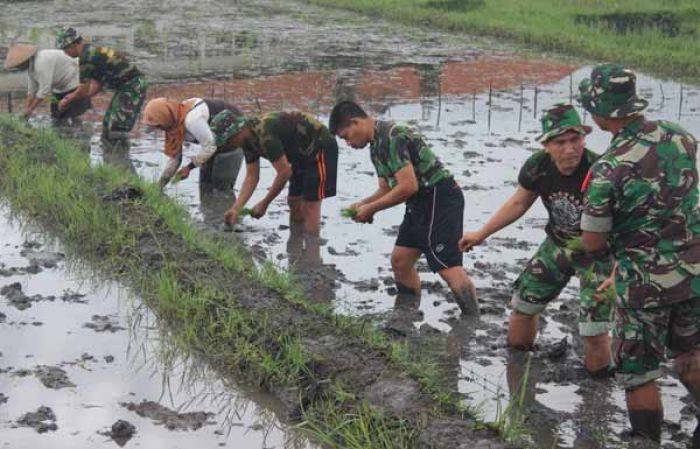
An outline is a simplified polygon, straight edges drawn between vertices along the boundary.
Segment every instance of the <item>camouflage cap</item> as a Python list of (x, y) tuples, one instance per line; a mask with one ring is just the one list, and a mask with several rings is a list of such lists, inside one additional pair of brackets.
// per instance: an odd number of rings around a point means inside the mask
[(546, 111), (541, 120), (542, 134), (536, 138), (540, 143), (544, 143), (569, 131), (574, 131), (584, 135), (588, 134), (592, 131), (591, 127), (582, 124), (579, 114), (571, 104), (559, 103)]
[(588, 112), (599, 116), (609, 118), (625, 118), (647, 108), (648, 102), (636, 95), (636, 75), (631, 71), (618, 64), (603, 64), (594, 68), (590, 78), (584, 79), (580, 84), (577, 99)]
[(64, 49), (77, 41), (82, 39), (82, 37), (72, 26), (67, 28), (63, 28), (58, 31), (56, 37), (56, 47), (60, 49)]
[(233, 136), (237, 134), (243, 129), (247, 122), (246, 118), (244, 115), (232, 110), (225, 109), (214, 116), (210, 124), (211, 129), (215, 136), (216, 146), (222, 146)]

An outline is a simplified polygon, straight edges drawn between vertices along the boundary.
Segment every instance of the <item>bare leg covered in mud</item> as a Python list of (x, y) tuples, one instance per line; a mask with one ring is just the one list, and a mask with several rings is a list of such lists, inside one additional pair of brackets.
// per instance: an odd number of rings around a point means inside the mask
[[(609, 377), (609, 369), (611, 358), (611, 336), (607, 333), (595, 336), (583, 336), (584, 350), (584, 365), (588, 373), (595, 378), (604, 378)], [(514, 310), (509, 317), (508, 340), (508, 345), (512, 348), (517, 350), (526, 351), (532, 350), (537, 333), (537, 324), (539, 315), (528, 315)]]
[(321, 211), (321, 207), (322, 201), (309, 201), (305, 200), (300, 196), (290, 196), (288, 199), (288, 204), (290, 208), (290, 226), (298, 225), (303, 223), (305, 233), (314, 236), (318, 237), (320, 233)]
[(420, 297), (421, 287), (421, 281), (415, 266), (417, 260), (421, 257), (422, 253), (420, 249), (399, 246), (395, 246), (391, 256), (391, 263), (397, 288), (399, 292), (407, 294), (413, 294)]
[(474, 317), (478, 317), (479, 313), (479, 308), (476, 289), (472, 280), (461, 266), (455, 266), (439, 271), (438, 273), (448, 285), (452, 291), (459, 306), (463, 316)]

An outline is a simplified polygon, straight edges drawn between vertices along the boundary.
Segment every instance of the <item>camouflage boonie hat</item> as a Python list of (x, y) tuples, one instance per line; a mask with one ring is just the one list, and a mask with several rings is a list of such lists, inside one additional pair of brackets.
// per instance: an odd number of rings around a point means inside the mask
[(592, 131), (591, 127), (582, 124), (579, 114), (571, 104), (559, 103), (546, 111), (541, 120), (542, 130), (542, 134), (536, 138), (540, 143), (544, 143), (569, 131), (574, 131), (586, 136)]
[(627, 117), (645, 109), (649, 103), (636, 95), (636, 76), (632, 71), (617, 64), (603, 64), (594, 68), (590, 78), (584, 79), (580, 84), (577, 99), (588, 112), (605, 118), (622, 118)]
[(211, 122), (210, 126), (215, 136), (215, 141), (217, 146), (223, 146), (231, 137), (235, 135), (243, 129), (247, 122), (247, 120), (245, 116), (234, 111), (227, 109), (215, 115)]
[(57, 33), (56, 40), (56, 47), (60, 49), (64, 49), (82, 38), (73, 27), (60, 29)]

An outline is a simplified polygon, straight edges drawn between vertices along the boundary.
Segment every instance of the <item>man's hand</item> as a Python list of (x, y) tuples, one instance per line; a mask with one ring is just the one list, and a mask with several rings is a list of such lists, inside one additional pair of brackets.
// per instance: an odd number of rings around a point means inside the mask
[(256, 219), (263, 217), (266, 213), (268, 206), (268, 204), (267, 204), (262, 201), (260, 201), (251, 209), (250, 216)]
[(182, 180), (187, 179), (189, 175), (191, 170), (189, 166), (184, 166), (178, 171), (177, 175), (180, 180)]
[(58, 109), (61, 110), (65, 110), (70, 104), (73, 100), (74, 96), (69, 94), (59, 101), (58, 105)]
[(224, 222), (232, 226), (237, 223), (239, 212), (234, 206), (227, 210), (224, 215)]
[(460, 240), (458, 244), (460, 251), (467, 252), (471, 250), (475, 246), (479, 246), (485, 239), (481, 232), (465, 232)]
[(352, 219), (357, 222), (362, 223), (372, 223), (375, 212), (369, 205), (363, 205), (356, 208), (357, 213)]
[(594, 301), (601, 302), (606, 300), (615, 301), (616, 297), (615, 280), (616, 272), (618, 264), (616, 262), (613, 267), (612, 271), (609, 277), (607, 278), (596, 288), (596, 292), (593, 296)]

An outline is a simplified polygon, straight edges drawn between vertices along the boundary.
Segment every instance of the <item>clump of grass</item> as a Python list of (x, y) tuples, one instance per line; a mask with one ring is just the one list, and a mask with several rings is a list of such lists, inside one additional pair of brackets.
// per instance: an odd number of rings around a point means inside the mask
[(345, 209), (341, 209), (341, 216), (345, 218), (349, 218), (351, 219), (357, 216), (357, 211), (356, 209), (344, 208)]

